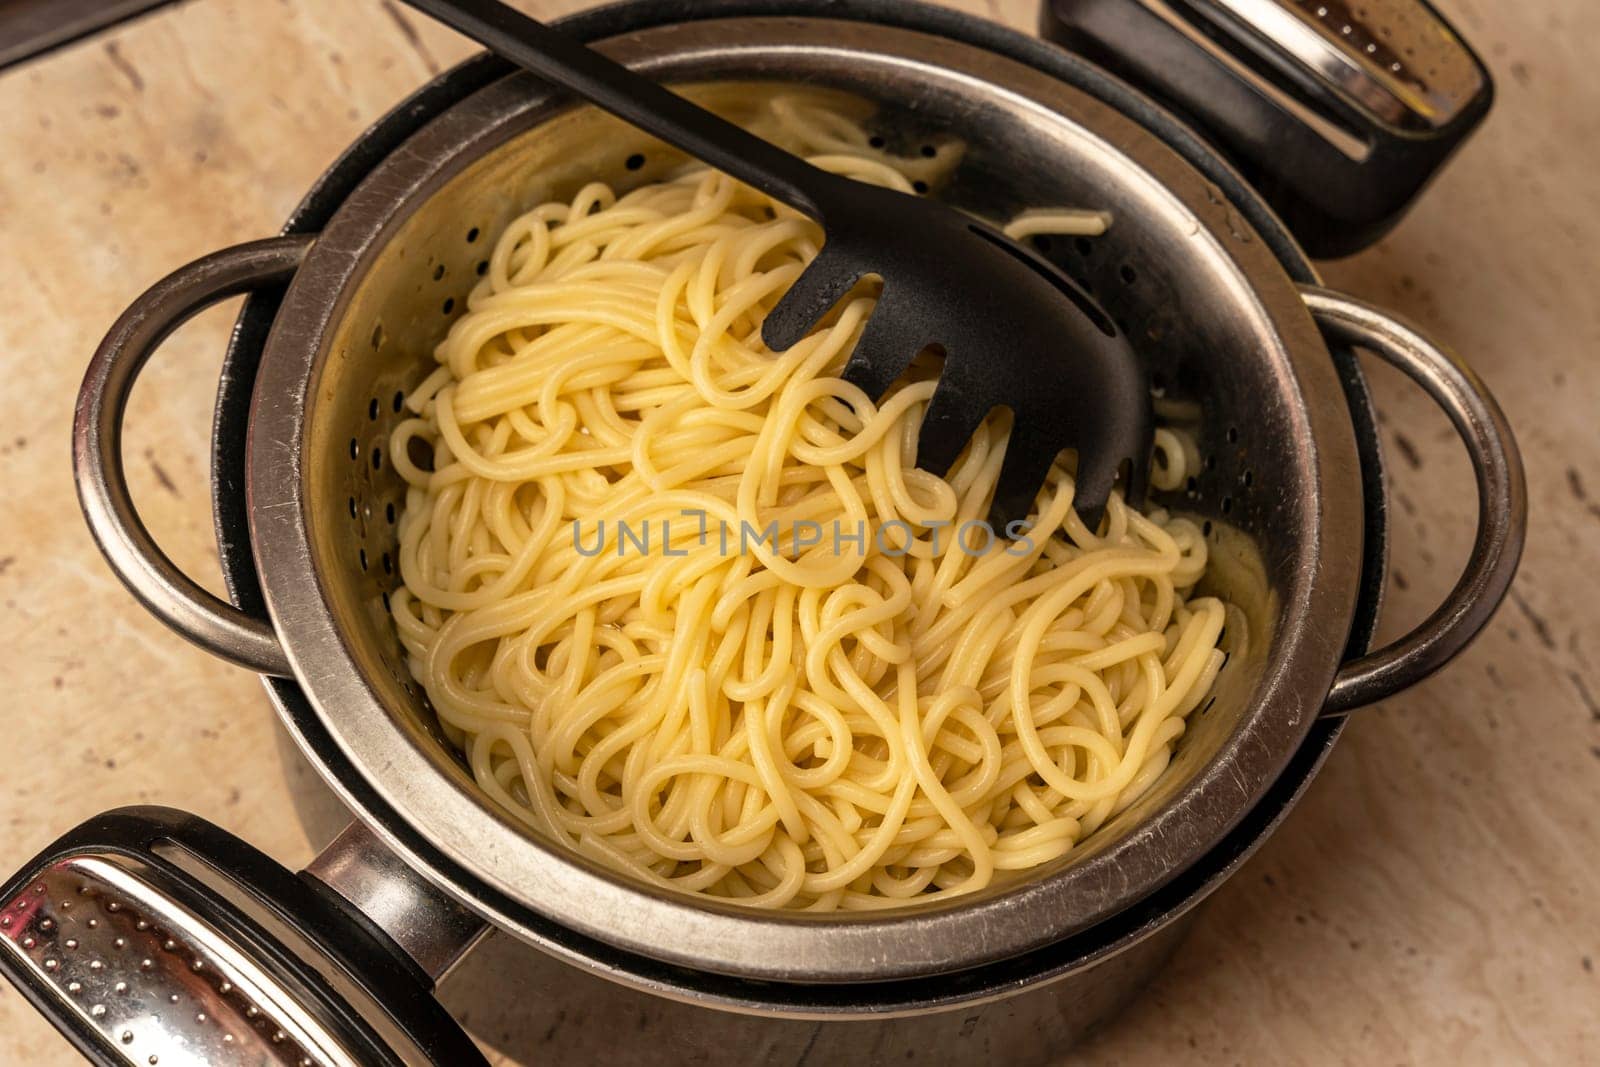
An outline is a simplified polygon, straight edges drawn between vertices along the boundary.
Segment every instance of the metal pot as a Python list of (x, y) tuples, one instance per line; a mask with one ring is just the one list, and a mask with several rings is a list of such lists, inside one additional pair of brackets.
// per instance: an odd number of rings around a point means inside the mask
[[(806, 81), (871, 98), (887, 137), (955, 132), (969, 143), (963, 168), (943, 196), (995, 216), (1035, 203), (1074, 202), (1109, 208), (1117, 219), (1107, 236), (1061, 253), (1117, 316), (1142, 328), (1173, 419), (1189, 419), (1207, 470), (1167, 504), (1207, 519), (1219, 564), (1213, 580), (1245, 612), (1211, 708), (1196, 719), (1162, 785), (1058, 864), (953, 905), (858, 918), (756, 914), (637, 887), (517, 828), (478, 793), (407, 675), (384, 610), (399, 480), (380, 458), (396, 397), (415, 384), (491, 234), (527, 202), (594, 175), (643, 182), (680, 157), (487, 61), (469, 65), (421, 94), (412, 112), (437, 111), (390, 153), (404, 108), (357, 155), (381, 156), (311, 237), (287, 236), (218, 252), (157, 283), (113, 328), (86, 378), (75, 439), (85, 511), (113, 566), (145, 604), (181, 633), (227, 658), (286, 680), (272, 683), (291, 732), (361, 820), (297, 879), (214, 828), (171, 813), (119, 812), (85, 825), (42, 855), (11, 887), (28, 919), (0, 937), (0, 963), (88, 1047), (122, 1051), (219, 1038), (215, 1019), (234, 1017), (231, 1039), (328, 1062), (380, 1060), (406, 1047), (449, 1060), (467, 1053), (426, 989), (484, 929), (478, 916), (567, 960), (652, 993), (766, 1015), (892, 1017), (1003, 999), (1012, 1026), (1026, 999), (1063, 1041), (1110, 1009), (1166, 955), (1181, 915), (1268, 829), (1317, 763), (1316, 713), (1339, 714), (1416, 682), (1464, 647), (1502, 598), (1519, 555), (1524, 507), (1520, 465), (1504, 419), (1470, 371), (1411, 329), (1347, 297), (1295, 285), (1285, 266), (1309, 273), (1255, 198), (1166, 117), (1067, 55), (961, 17), (904, 5), (826, 5), (826, 18), (755, 18), (782, 5), (628, 5), (571, 24), (616, 53), (662, 78), (684, 83)], [(256, 367), (227, 366), (219, 412), (219, 450), (253, 372), (243, 505), (232, 466), (218, 465), (219, 526), (239, 609), (208, 596), (167, 561), (138, 522), (120, 475), (120, 412), (140, 366), (175, 323), (222, 296), (289, 283)], [(1363, 647), (1375, 613), (1383, 531), (1369, 423), (1358, 375), (1317, 333), (1370, 347), (1413, 376), (1452, 416), (1477, 470), (1481, 515), (1472, 561), (1443, 607), (1394, 647), (1340, 665), (1352, 632)], [(196, 1029), (174, 1011), (135, 1030), (117, 1011), (86, 1012), (55, 944), (90, 909), (124, 940), (176, 945), (124, 981), (144, 995), (198, 999), (214, 1024)], [(271, 622), (240, 585), (241, 512)], [(254, 301), (235, 340), (236, 358), (264, 319)], [(1174, 896), (1169, 887), (1196, 863), (1211, 871)], [(336, 982), (293, 960), (298, 953), (326, 958)]]

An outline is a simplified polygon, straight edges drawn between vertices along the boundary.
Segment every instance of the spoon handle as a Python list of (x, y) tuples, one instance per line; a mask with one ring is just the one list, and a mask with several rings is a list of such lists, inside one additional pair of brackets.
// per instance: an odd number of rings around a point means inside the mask
[(610, 113), (815, 219), (821, 215), (817, 195), (828, 176), (798, 157), (742, 129), (668, 89), (497, 0), (405, 0), (410, 6), (448, 25), (505, 58), (573, 92)]

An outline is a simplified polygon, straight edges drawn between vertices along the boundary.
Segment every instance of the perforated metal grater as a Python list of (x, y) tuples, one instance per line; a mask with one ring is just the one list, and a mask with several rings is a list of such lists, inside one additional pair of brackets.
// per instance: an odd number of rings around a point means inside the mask
[(1493, 81), (1483, 62), (1426, 0), (1046, 0), (1041, 23), (1043, 34), (1115, 72), (1173, 109), (1215, 140), (1270, 201), (1312, 256), (1348, 255), (1376, 241), (1398, 221), (1417, 194), (1484, 117), (1493, 101)]
[[(483, 1065), (482, 1056), (431, 995), (433, 979), (457, 958), (400, 949), (369, 922), (349, 918), (382, 902), (367, 899), (372, 866), (350, 861), (372, 840), (352, 826), (304, 874), (292, 874), (244, 843), (198, 818), (159, 808), (128, 808), (102, 814), (61, 837), (0, 889), (0, 974), (8, 978), (93, 1063), (115, 1067), (209, 1067), (230, 1063), (271, 1067), (401, 1067), (406, 1064)], [(424, 944), (469, 944), (482, 922), (451, 905)], [(416, 889), (432, 894), (413, 872), (385, 867)], [(372, 891), (394, 894), (394, 883)]]

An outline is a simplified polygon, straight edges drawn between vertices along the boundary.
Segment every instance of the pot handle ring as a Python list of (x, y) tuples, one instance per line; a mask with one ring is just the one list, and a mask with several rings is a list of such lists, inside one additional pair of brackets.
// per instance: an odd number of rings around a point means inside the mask
[(1487, 387), (1458, 356), (1411, 324), (1353, 296), (1314, 286), (1301, 286), (1303, 299), (1326, 338), (1376, 353), (1422, 388), (1450, 419), (1468, 453), (1474, 472), (1479, 506), (1475, 538), (1467, 565), (1445, 600), (1417, 627), (1387, 646), (1344, 664), (1338, 671), (1323, 710), (1324, 716), (1339, 716), (1392, 695), (1426, 678), (1458, 655), (1480, 632), (1507, 594), (1521, 557), (1527, 521), (1527, 495), (1523, 465), (1511, 428)]
[(91, 818), (55, 841), (0, 887), (0, 970), (91, 1063), (132, 1067), (183, 1057), (208, 1062), (256, 1062), (317, 1067), (398, 1067), (410, 1063), (486, 1064), (473, 1042), (433, 996), (434, 985), (487, 930), (483, 922), (428, 883), (359, 823), (352, 824), (298, 876), (230, 833), (202, 819), (173, 809), (145, 806), (116, 809)]
[(265, 675), (292, 676), (291, 665), (270, 622), (250, 615), (216, 597), (181, 571), (153, 540), (140, 517), (129, 492), (122, 455), (122, 423), (134, 382), (156, 348), (179, 326), (200, 311), (228, 297), (284, 284), (292, 277), (315, 240), (314, 236), (290, 235), (244, 243), (202, 257), (169, 274), (138, 297), (113, 325), (91, 359), (78, 395), (73, 426), (73, 465), (80, 503), (91, 532), (113, 571), (144, 607), (177, 633), (217, 656)]

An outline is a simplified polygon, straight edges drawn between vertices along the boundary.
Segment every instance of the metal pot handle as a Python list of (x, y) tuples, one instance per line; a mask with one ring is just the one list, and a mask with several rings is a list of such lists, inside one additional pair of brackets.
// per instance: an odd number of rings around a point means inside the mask
[(0, 970), (92, 1062), (143, 1066), (174, 1060), (311, 1065), (484, 1064), (482, 1054), (432, 995), (434, 982), (478, 939), (485, 925), (420, 878), (359, 825), (351, 826), (299, 877), (209, 821), (169, 809), (139, 806), (108, 812), (87, 821), (52, 844), (0, 889)]
[(1373, 351), (1412, 379), (1445, 411), (1461, 438), (1474, 468), (1479, 505), (1475, 543), (1464, 571), (1442, 604), (1411, 632), (1387, 646), (1343, 665), (1335, 679), (1322, 714), (1338, 715), (1385, 698), (1419, 682), (1449, 662), (1471, 642), (1505, 598), (1521, 557), (1527, 518), (1527, 498), (1523, 466), (1512, 431), (1494, 398), (1472, 370), (1447, 348), (1429, 339), (1417, 328), (1352, 296), (1312, 286), (1301, 286), (1304, 300), (1327, 339)]
[(74, 470), (82, 510), (98, 545), (116, 575), (148, 610), (185, 638), (220, 657), (266, 675), (291, 676), (291, 666), (270, 623), (247, 614), (208, 592), (182, 572), (154, 542), (136, 510), (126, 481), (121, 446), (123, 416), (135, 380), (153, 352), (170, 333), (200, 310), (231, 296), (286, 283), (293, 276), (315, 237), (295, 234), (242, 244), (200, 258), (166, 276), (137, 298), (111, 328), (91, 360), (77, 399), (73, 432)]

